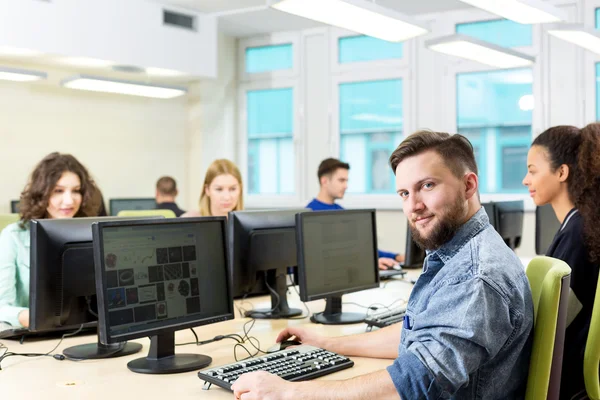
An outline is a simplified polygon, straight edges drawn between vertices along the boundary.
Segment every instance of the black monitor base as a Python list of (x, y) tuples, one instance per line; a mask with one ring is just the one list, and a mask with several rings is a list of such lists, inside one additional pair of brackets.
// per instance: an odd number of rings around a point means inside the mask
[(99, 343), (91, 343), (69, 347), (64, 350), (63, 353), (67, 358), (75, 360), (85, 360), (96, 359), (113, 358), (125, 356), (137, 353), (142, 349), (142, 345), (138, 343), (124, 342), (106, 345)]
[(212, 358), (208, 356), (197, 354), (174, 354), (175, 346), (174, 332), (169, 332), (163, 334), (151, 337), (151, 343), (149, 353), (146, 358), (141, 358), (128, 362), (127, 367), (133, 372), (149, 374), (166, 374), (179, 373), (197, 370), (208, 366), (212, 362)]
[(329, 325), (351, 324), (364, 322), (366, 315), (365, 313), (350, 313), (342, 312), (342, 306), (341, 297), (330, 297), (326, 299), (326, 307), (324, 312), (320, 313), (316, 313), (311, 316), (311, 322)]
[(271, 301), (272, 307), (269, 309), (257, 309), (246, 312), (244, 316), (257, 319), (284, 319), (299, 316), (302, 314), (302, 310), (294, 308), (290, 308), (287, 301), (287, 267), (275, 269), (266, 271), (265, 281), (271, 289)]

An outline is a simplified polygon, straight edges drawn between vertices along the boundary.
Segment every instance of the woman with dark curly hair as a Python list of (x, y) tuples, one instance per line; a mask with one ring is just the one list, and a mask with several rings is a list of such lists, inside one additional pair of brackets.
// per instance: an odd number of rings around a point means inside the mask
[(29, 326), (29, 289), (30, 241), (29, 222), (34, 219), (83, 217), (98, 215), (100, 195), (86, 168), (74, 156), (55, 152), (48, 155), (36, 166), (21, 196), (20, 203), (20, 221), (6, 227), (0, 234), (0, 320), (15, 326)]
[(598, 279), (600, 256), (600, 213), (598, 209), (598, 201), (600, 197), (600, 123), (592, 123), (581, 129), (571, 126), (558, 126), (550, 128), (538, 136), (533, 143), (527, 158), (528, 172), (523, 181), (536, 205), (551, 204), (561, 225), (548, 250), (547, 256), (564, 260), (572, 269), (568, 307), (566, 332), (561, 381), (561, 399), (584, 398), (586, 394), (583, 376), (583, 360)]

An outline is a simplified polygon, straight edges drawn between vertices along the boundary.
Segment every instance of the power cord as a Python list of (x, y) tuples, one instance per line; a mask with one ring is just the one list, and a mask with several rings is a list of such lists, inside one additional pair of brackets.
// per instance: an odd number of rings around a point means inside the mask
[(190, 328), (196, 340), (193, 342), (189, 342), (176, 344), (176, 346), (181, 346), (190, 345), (194, 344), (198, 346), (204, 345), (225, 339), (230, 339), (234, 340), (238, 343), (243, 343), (243, 338), (238, 334), (218, 335), (211, 339), (200, 341), (199, 340), (197, 335), (193, 328)]
[(43, 357), (45, 356), (52, 357), (55, 359), (61, 361), (68, 358), (60, 353), (56, 354), (52, 354), (61, 344), (64, 339), (68, 337), (75, 336), (83, 330), (84, 324), (82, 324), (76, 331), (69, 333), (63, 334), (61, 338), (54, 348), (46, 353), (17, 353), (8, 351), (8, 347), (1, 343), (0, 344), (0, 350), (4, 349), (4, 351), (0, 357), (0, 371), (2, 370), (1, 365), (2, 361), (7, 358), (12, 356), (33, 357)]

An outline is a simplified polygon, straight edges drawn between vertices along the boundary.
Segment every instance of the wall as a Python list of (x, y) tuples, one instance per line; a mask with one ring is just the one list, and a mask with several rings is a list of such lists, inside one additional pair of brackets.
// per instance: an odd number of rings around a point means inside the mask
[(72, 153), (88, 168), (97, 181), (107, 202), (110, 197), (153, 197), (156, 180), (162, 175), (171, 175), (180, 182), (182, 198), (187, 196), (185, 152), (186, 148), (187, 116), (186, 99), (152, 100), (132, 97), (77, 91), (59, 87), (51, 83), (18, 84), (0, 82), (0, 180), (0, 213), (9, 212), (9, 200), (18, 199), (29, 175), (38, 161), (47, 154), (53, 151)]

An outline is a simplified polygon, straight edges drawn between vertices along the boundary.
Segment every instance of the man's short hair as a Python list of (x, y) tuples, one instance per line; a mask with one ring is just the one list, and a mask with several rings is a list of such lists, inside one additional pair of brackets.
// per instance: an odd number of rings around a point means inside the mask
[(343, 169), (350, 170), (350, 165), (339, 160), (334, 158), (327, 158), (320, 163), (318, 170), (318, 178), (320, 183), (321, 177), (332, 174), (338, 169)]
[(173, 196), (177, 195), (177, 189), (176, 182), (173, 178), (168, 176), (164, 176), (159, 179), (156, 184), (156, 188), (158, 192), (162, 195)]
[(414, 133), (407, 137), (397, 148), (392, 154), (389, 161), (395, 175), (397, 166), (406, 158), (420, 154), (426, 151), (432, 150), (438, 153), (455, 176), (461, 179), (467, 171), (478, 173), (472, 144), (465, 136), (458, 134), (451, 135), (447, 133), (422, 130)]

